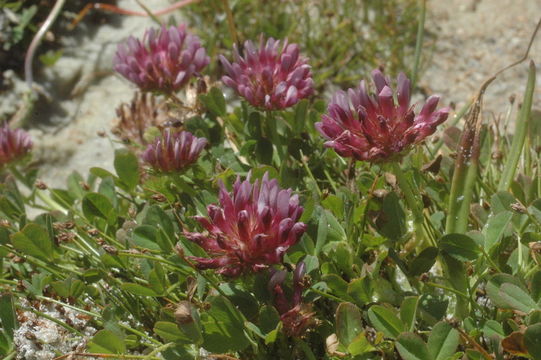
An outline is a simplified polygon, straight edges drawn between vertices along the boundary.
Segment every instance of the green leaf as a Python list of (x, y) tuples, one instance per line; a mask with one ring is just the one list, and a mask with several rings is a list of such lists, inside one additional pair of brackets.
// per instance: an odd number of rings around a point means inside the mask
[(221, 296), (214, 296), (209, 299), (210, 309), (201, 314), (204, 329), (203, 336), (204, 338), (203, 347), (207, 350), (214, 353), (223, 353), (241, 351), (250, 344), (244, 333), (244, 318), (226, 298)]
[(322, 279), (327, 285), (335, 295), (345, 300), (349, 300), (353, 301), (353, 299), (349, 296), (347, 292), (348, 288), (348, 283), (341, 277), (333, 273), (327, 274), (322, 277)]
[(430, 333), (428, 340), (428, 349), (433, 360), (445, 360), (454, 354), (459, 342), (459, 332), (446, 322), (440, 322), (435, 325)]
[(528, 314), (531, 310), (539, 309), (539, 308), (533, 299), (520, 287), (510, 283), (504, 283), (500, 288), (499, 294), (501, 298), (505, 301), (510, 308), (521, 311)]
[(377, 223), (378, 227), (378, 232), (389, 239), (396, 240), (400, 239), (406, 231), (406, 222), (405, 213), (400, 203), (398, 195), (394, 192), (390, 192), (383, 200), (382, 211), (378, 217)]
[(539, 302), (541, 299), (541, 270), (535, 273), (532, 277), (531, 284), (531, 295), (534, 300), (535, 301)]
[(487, 338), (491, 336), (496, 335), (502, 338), (505, 337), (505, 333), (501, 324), (498, 322), (494, 320), (487, 320), (482, 329), (484, 334)]
[(324, 244), (326, 243), (328, 231), (328, 223), (326, 214), (326, 210), (319, 208), (320, 212), (319, 220), (317, 230), (317, 235), (316, 244), (314, 250), (314, 255), (317, 256), (321, 250)]
[(503, 236), (513, 216), (513, 213), (509, 211), (504, 211), (495, 215), (491, 215), (484, 229), (485, 245), (484, 243), (485, 250), (487, 253), (491, 251), (495, 245), (497, 245)]
[(348, 352), (352, 355), (355, 356), (363, 354), (369, 352), (374, 351), (375, 349), (369, 341), (368, 341), (364, 332), (362, 332), (355, 338), (347, 348)]
[(176, 323), (164, 321), (159, 321), (155, 323), (154, 328), (155, 333), (166, 341), (170, 342), (181, 343), (191, 343), (191, 340), (182, 333)]
[(393, 311), (385, 307), (378, 305), (373, 305), (368, 311), (368, 316), (371, 322), (376, 329), (381, 332), (387, 337), (392, 339), (397, 338), (399, 334), (403, 332), (405, 329), (404, 323), (397, 317)]
[(476, 259), (479, 255), (481, 251), (479, 247), (475, 241), (467, 235), (461, 234), (447, 234), (442, 237), (439, 243), (440, 249), (447, 254), (453, 258), (459, 261), (472, 261)]
[(401, 305), (400, 310), (400, 318), (405, 325), (405, 329), (408, 331), (413, 331), (414, 328), (417, 311), (419, 301), (419, 297), (415, 296), (409, 296), (404, 299)]
[(36, 224), (31, 223), (27, 225), (20, 231), (11, 235), (12, 245), (18, 250), (26, 254), (48, 262), (52, 261), (54, 258), (54, 245), (46, 229)]
[(114, 224), (117, 219), (117, 215), (115, 210), (112, 204), (109, 199), (105, 196), (101, 194), (97, 193), (89, 193), (84, 196), (82, 203), (83, 212), (85, 216), (91, 219), (97, 217), (105, 219), (109, 224)]
[(336, 334), (341, 344), (348, 347), (358, 335), (362, 332), (363, 328), (361, 314), (358, 308), (353, 304), (345, 302), (339, 304), (336, 313)]
[(81, 295), (84, 290), (85, 286), (83, 282), (71, 276), (63, 281), (55, 281), (51, 283), (51, 285), (55, 291), (60, 297), (67, 298), (69, 297), (76, 298)]
[(524, 335), (524, 342), (529, 354), (533, 357), (534, 360), (541, 360), (541, 323), (537, 323), (528, 327)]
[(438, 297), (430, 294), (423, 294), (420, 299), (419, 306), (419, 310), (421, 310), (424, 320), (431, 324), (434, 324), (445, 316), (447, 308), (450, 301), (442, 297)]
[(511, 275), (503, 273), (499, 273), (492, 276), (488, 281), (486, 287), (486, 291), (488, 296), (496, 307), (502, 308), (506, 308), (508, 306), (507, 301), (502, 298), (500, 294), (500, 289), (503, 284), (508, 283), (513, 284), (519, 287), (524, 290), (526, 289), (521, 282), (516, 278)]
[(153, 289), (134, 283), (125, 282), (119, 287), (123, 290), (135, 295), (140, 296), (158, 296), (158, 295)]
[(134, 189), (139, 182), (139, 163), (137, 157), (130, 151), (126, 149), (118, 149), (115, 151), (114, 166), (115, 170), (117, 174), (121, 181), (127, 185), (127, 190), (130, 191), (134, 190)]
[(259, 138), (255, 146), (255, 155), (258, 162), (265, 164), (271, 165), (273, 157), (273, 144), (269, 139), (265, 138)]
[(409, 275), (413, 276), (417, 276), (427, 272), (431, 269), (435, 262), (439, 251), (436, 247), (429, 247), (420, 252), (415, 259), (414, 258), (409, 267)]
[(207, 94), (203, 94), (199, 95), (199, 99), (203, 104), (206, 108), (208, 110), (212, 113), (217, 116), (223, 117), (227, 114), (226, 111), (226, 104), (225, 99), (221, 90), (217, 87), (213, 87)]
[(15, 311), (15, 303), (12, 294), (5, 293), (0, 296), (0, 324), (3, 331), (8, 337), (10, 343), (13, 342), (13, 338), (14, 332), (17, 327), (17, 319)]
[(397, 350), (404, 360), (433, 360), (428, 350), (427, 346), (419, 336), (413, 333), (403, 333), (398, 337), (395, 345)]
[(164, 251), (171, 250), (174, 243), (175, 233), (174, 226), (168, 214), (158, 205), (153, 205), (148, 208), (143, 223), (145, 225), (150, 225), (162, 230), (165, 237), (167, 241), (167, 247)]
[(259, 327), (264, 334), (268, 334), (277, 327), (280, 321), (280, 316), (276, 309), (272, 306), (264, 305), (259, 312)]
[(162, 249), (160, 242), (158, 229), (154, 228), (153, 226), (147, 225), (142, 225), (135, 228), (132, 233), (132, 239), (134, 243), (138, 246), (148, 249), (153, 250), (158, 250)]
[(347, 294), (353, 298), (355, 302), (358, 306), (363, 306), (371, 302), (372, 302), (373, 283), (369, 276), (364, 277), (352, 280), (348, 285), (347, 290)]
[(115, 332), (108, 330), (104, 329), (97, 332), (89, 343), (87, 347), (88, 352), (94, 353), (117, 354), (121, 354), (125, 353), (126, 349), (124, 342)]

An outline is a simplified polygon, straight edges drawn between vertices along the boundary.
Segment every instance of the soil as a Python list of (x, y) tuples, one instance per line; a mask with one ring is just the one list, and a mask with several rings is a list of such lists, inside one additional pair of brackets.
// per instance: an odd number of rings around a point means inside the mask
[[(50, 186), (64, 186), (66, 177), (74, 170), (86, 176), (90, 167), (97, 166), (112, 170), (114, 146), (111, 138), (98, 136), (99, 131), (110, 135), (111, 122), (115, 117), (115, 108), (122, 103), (130, 100), (135, 89), (132, 85), (111, 71), (111, 60), (118, 43), (130, 35), (141, 36), (146, 28), (155, 24), (149, 17), (118, 16), (116, 22), (98, 26), (90, 26), (72, 36), (66, 35), (62, 41), (65, 49), (59, 61), (36, 78), (56, 101), (55, 107), (43, 101), (36, 107), (31, 120), (31, 131), (36, 147), (35, 158), (42, 163), (40, 179)], [(513, 62), (522, 56), (537, 22), (541, 16), (541, 0), (433, 0), (428, 2), (428, 10), (426, 26), (437, 38), (434, 44), (425, 44), (432, 56), (426, 63), (419, 84), (429, 94), (436, 93), (441, 95), (443, 106), (454, 102), (458, 109), (470, 99), (483, 81), (497, 70)], [(489, 88), (485, 97), (485, 115), (496, 116), (507, 111), (510, 95), (516, 95), (520, 102), (526, 82), (528, 63), (524, 63), (504, 73)], [(20, 106), (22, 97), (12, 94), (0, 101), (0, 108)], [(536, 63), (541, 64), (541, 33), (532, 46), (530, 56)], [(165, 0), (145, 0), (145, 5), (150, 9), (162, 9), (171, 3)], [(139, 11), (137, 3), (132, 0), (119, 0), (118, 6)], [(541, 76), (538, 76), (534, 102), (534, 107), (541, 103)], [(20, 88), (25, 88), (12, 74), (3, 74), (11, 77), (11, 81)]]

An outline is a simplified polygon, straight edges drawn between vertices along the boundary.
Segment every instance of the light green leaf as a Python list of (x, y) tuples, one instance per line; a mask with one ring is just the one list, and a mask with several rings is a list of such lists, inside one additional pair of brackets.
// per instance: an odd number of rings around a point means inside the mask
[(445, 360), (454, 354), (459, 342), (459, 332), (446, 322), (440, 322), (435, 325), (430, 333), (428, 340), (428, 348), (433, 360)]
[(378, 305), (373, 305), (368, 311), (368, 316), (371, 322), (376, 329), (381, 332), (387, 337), (395, 339), (401, 333), (405, 330), (404, 323), (397, 317), (393, 311), (385, 307)]
[(361, 314), (358, 308), (352, 303), (343, 302), (339, 304), (336, 313), (336, 333), (340, 343), (346, 347), (350, 345), (353, 341), (363, 330)]

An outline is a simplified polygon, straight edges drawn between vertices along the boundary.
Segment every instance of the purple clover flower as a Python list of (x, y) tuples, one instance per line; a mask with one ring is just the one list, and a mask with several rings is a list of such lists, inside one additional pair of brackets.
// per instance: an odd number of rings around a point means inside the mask
[(302, 302), (302, 291), (304, 287), (303, 280), (305, 273), (305, 263), (301, 261), (296, 266), (293, 276), (293, 291), (290, 301), (282, 286), (287, 275), (286, 271), (277, 271), (272, 275), (268, 285), (269, 289), (274, 295), (274, 306), (280, 315), (280, 319), (283, 325), (284, 330), (288, 336), (298, 337), (302, 336), (308, 327), (317, 324), (310, 304), (306, 304)]
[(130, 36), (125, 44), (119, 44), (114, 59), (114, 70), (137, 85), (143, 91), (159, 91), (168, 93), (177, 91), (187, 84), (191, 77), (199, 72), (208, 64), (210, 60), (198, 37), (187, 32), (185, 24), (177, 27), (172, 26), (167, 29), (164, 25), (159, 31), (152, 28), (145, 32), (142, 41)]
[(279, 187), (276, 179), (269, 180), (267, 172), (261, 180), (257, 180), (252, 184), (250, 180), (250, 173), (245, 181), (241, 182), (238, 177), (230, 195), (222, 182), (220, 186), (219, 205), (211, 205), (207, 207), (208, 217), (198, 216), (194, 218), (208, 231), (203, 233), (193, 232), (185, 232), (185, 236), (190, 240), (198, 244), (211, 256), (210, 258), (192, 257), (199, 269), (218, 269), (217, 273), (232, 277), (236, 277), (247, 271), (258, 271), (266, 268), (270, 265), (280, 263), (285, 253), (290, 247), (298, 242), (306, 229), (306, 225), (298, 221), (304, 209), (299, 204), (298, 195), (292, 195), (291, 189), (284, 190)]
[(265, 42), (261, 36), (258, 50), (251, 41), (244, 42), (244, 57), (240, 54), (239, 50), (235, 45), (234, 52), (235, 61), (231, 64), (224, 56), (220, 56), (220, 60), (223, 65), (227, 75), (222, 77), (223, 83), (233, 89), (255, 107), (270, 110), (278, 110), (293, 106), (301, 100), (313, 94), (313, 82), (310, 67), (307, 63), (307, 59), (299, 55), (299, 46), (295, 44), (288, 44), (287, 39), (280, 49), (280, 41), (270, 38)]
[(173, 132), (167, 128), (162, 135), (156, 138), (152, 144), (150, 144), (142, 155), (142, 159), (147, 163), (151, 165), (155, 170), (163, 172), (179, 172), (185, 170), (187, 167), (196, 162), (201, 152), (207, 144), (207, 139), (203, 138), (198, 138), (187, 131)]
[(315, 124), (316, 128), (327, 141), (324, 146), (332, 148), (341, 156), (369, 162), (382, 162), (391, 161), (401, 157), (409, 150), (412, 145), (420, 143), (428, 136), (434, 133), (437, 126), (447, 119), (450, 109), (446, 107), (436, 111), (439, 100), (439, 96), (430, 96), (417, 116), (414, 112), (414, 106), (410, 106), (410, 80), (402, 73), (398, 74), (396, 96), (398, 104), (394, 99), (394, 94), (389, 81), (380, 70), (374, 70), (372, 74), (377, 94), (369, 94), (364, 79), (356, 89), (348, 89), (347, 93), (343, 91), (336, 92), (328, 106), (328, 113), (322, 116), (322, 121)]
[(21, 129), (10, 129), (6, 122), (0, 129), (0, 167), (12, 162), (25, 156), (32, 148), (32, 142), (29, 134)]

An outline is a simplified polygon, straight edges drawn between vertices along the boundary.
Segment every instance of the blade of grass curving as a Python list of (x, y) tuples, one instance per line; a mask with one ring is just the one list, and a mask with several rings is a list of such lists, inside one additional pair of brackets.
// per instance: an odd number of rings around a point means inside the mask
[(426, 0), (420, 0), (421, 8), (417, 32), (415, 51), (414, 58), (414, 64), (412, 72), (411, 80), (412, 84), (412, 89), (416, 89), (415, 88), (417, 81), (418, 74), (420, 62), (420, 59), (422, 51), (422, 47), (424, 39), (424, 30), (426, 15)]
[(509, 155), (506, 162), (498, 187), (498, 191), (506, 191), (509, 187), (514, 177), (524, 145), (530, 117), (532, 105), (533, 93), (535, 88), (536, 72), (536, 68), (534, 62), (530, 61), (527, 85), (525, 91), (522, 105), (517, 119), (517, 123)]

